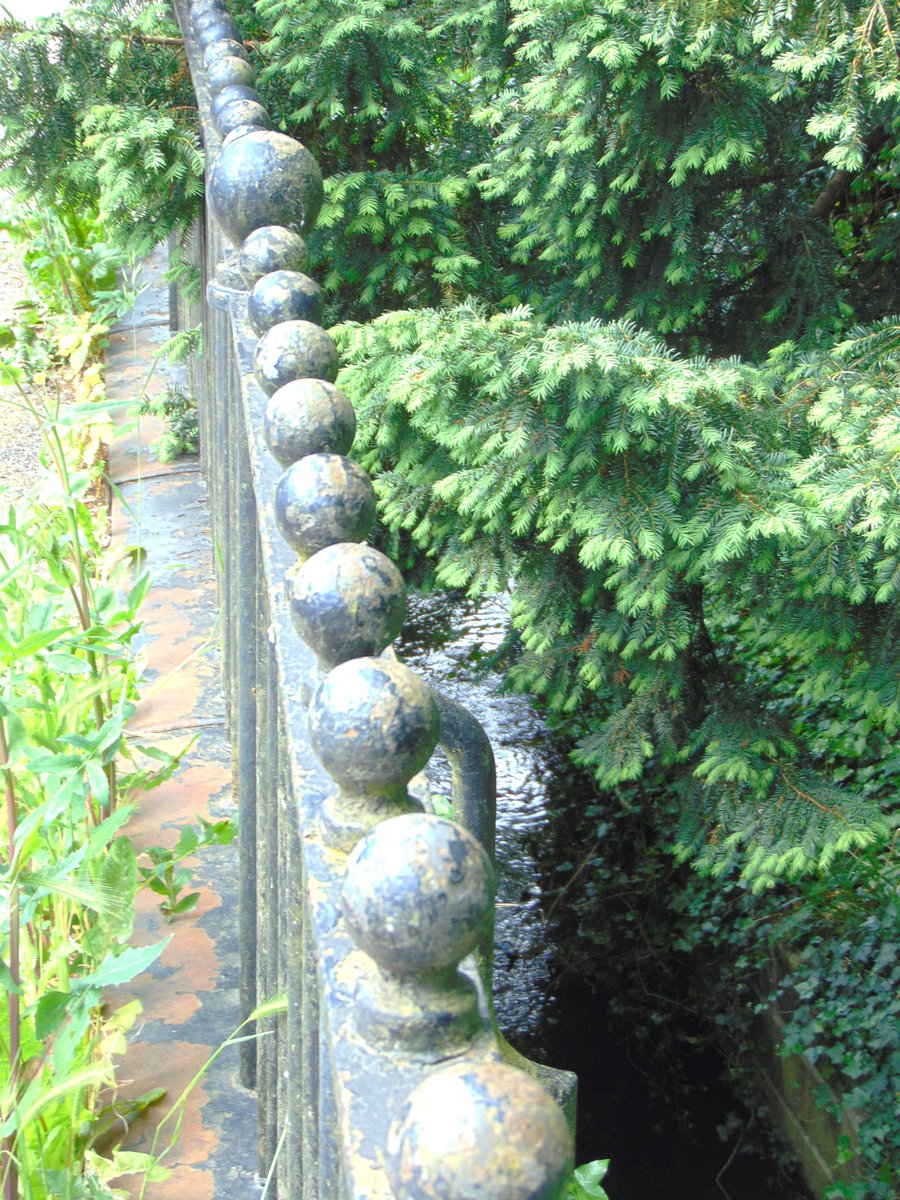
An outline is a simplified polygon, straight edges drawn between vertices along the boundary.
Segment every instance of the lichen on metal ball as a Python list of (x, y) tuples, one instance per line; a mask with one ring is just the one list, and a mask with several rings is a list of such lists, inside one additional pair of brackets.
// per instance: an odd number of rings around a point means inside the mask
[(347, 454), (352, 446), (356, 429), (355, 410), (346, 395), (330, 381), (316, 378), (290, 380), (273, 393), (267, 404), (264, 420), (264, 434), (268, 447), (279, 464), (285, 467), (309, 454), (322, 453)]
[(315, 159), (300, 142), (276, 131), (259, 130), (221, 148), (210, 169), (207, 193), (213, 215), (231, 242), (237, 246), (254, 230), (262, 226), (282, 225), (302, 233), (313, 225), (323, 199), (322, 176)]
[(248, 319), (255, 332), (261, 335), (278, 323), (293, 320), (301, 320), (319, 324), (322, 318), (324, 305), (322, 289), (315, 280), (300, 271), (278, 270), (264, 275), (254, 284), (247, 301)]
[(271, 328), (259, 339), (254, 357), (254, 367), (257, 380), (265, 392), (270, 395), (280, 387), (292, 380), (303, 378), (318, 378), (333, 382), (337, 375), (339, 364), (337, 348), (332, 338), (318, 326), (306, 321), (295, 320), (278, 323)]
[(246, 285), (249, 289), (263, 276), (275, 271), (284, 270), (304, 273), (309, 265), (309, 251), (306, 241), (294, 230), (281, 225), (266, 225), (255, 229), (247, 235), (240, 249), (240, 263)]

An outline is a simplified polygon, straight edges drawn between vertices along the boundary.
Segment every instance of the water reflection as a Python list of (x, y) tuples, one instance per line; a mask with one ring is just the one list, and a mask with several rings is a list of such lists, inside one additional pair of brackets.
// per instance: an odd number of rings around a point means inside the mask
[[(539, 850), (547, 831), (554, 787), (558, 787), (564, 760), (526, 697), (500, 693), (501, 675), (480, 665), (501, 646), (506, 620), (505, 598), (495, 596), (476, 605), (454, 594), (411, 595), (407, 624), (398, 647), (399, 658), (447, 695), (468, 708), (484, 726), (495, 752), (498, 779), (497, 822), (498, 905), (496, 916), (495, 999), (498, 1020), (505, 1034), (518, 1046), (536, 1036), (549, 1000), (551, 949), (541, 909), (540, 878), (545, 868), (539, 861)], [(432, 791), (450, 796), (449, 766), (438, 752), (428, 770)]]
[[(570, 763), (526, 698), (501, 692), (501, 675), (482, 664), (501, 647), (507, 617), (504, 597), (474, 603), (453, 595), (411, 596), (408, 622), (398, 648), (400, 658), (448, 696), (467, 707), (485, 727), (496, 756), (498, 788), (497, 844), (498, 896), (495, 966), (495, 1004), (501, 1028), (516, 1048), (533, 1058), (576, 1071), (579, 1077), (578, 1160), (612, 1156), (612, 1165), (605, 1184), (611, 1200), (685, 1200), (810, 1200), (802, 1182), (776, 1165), (742, 1155), (741, 1133), (722, 1142), (720, 1134), (737, 1110), (749, 1120), (721, 1080), (722, 1064), (713, 1054), (685, 1045), (682, 1072), (688, 1088), (666, 1097), (649, 1084), (653, 1065), (642, 1063), (626, 1029), (607, 1018), (606, 998), (577, 976), (554, 974), (554, 931), (545, 920), (541, 880), (554, 880), (566, 853), (567, 832), (552, 826), (552, 813), (570, 808), (574, 797), (593, 793), (592, 784)], [(435, 754), (429, 769), (432, 791), (450, 796), (450, 772), (445, 759)]]

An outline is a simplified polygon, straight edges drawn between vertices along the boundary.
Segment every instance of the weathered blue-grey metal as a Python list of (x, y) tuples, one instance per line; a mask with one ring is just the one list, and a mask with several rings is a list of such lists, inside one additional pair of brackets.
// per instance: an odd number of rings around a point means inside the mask
[(214, 23), (226, 23), (236, 29), (235, 23), (226, 10), (224, 4), (210, 4), (200, 8), (192, 9), (191, 21), (196, 38), (201, 49), (205, 48), (200, 39), (200, 35), (205, 28)]
[(286, 383), (302, 378), (324, 379), (331, 382), (335, 380), (339, 365), (337, 349), (333, 339), (319, 326), (305, 320), (287, 320), (274, 325), (261, 336), (257, 345), (254, 362), (257, 379), (264, 391), (271, 394)]
[(210, 12), (197, 23), (197, 41), (202, 50), (206, 51), (209, 46), (223, 39), (232, 39), (238, 43), (239, 34), (236, 26), (232, 20), (222, 13)]
[[(253, 230), (270, 225), (285, 225), (302, 233), (313, 225), (322, 203), (323, 185), (320, 170), (314, 158), (301, 143), (283, 134), (267, 130), (259, 130), (221, 148), (210, 169), (207, 182), (207, 195), (215, 218), (232, 244), (238, 246)], [(235, 83), (253, 84), (252, 78), (229, 77), (229, 70), (248, 66), (243, 60), (224, 59), (209, 74), (210, 87), (214, 92)]]
[(205, 65), (208, 72), (220, 60), (231, 57), (245, 60), (249, 62), (249, 58), (243, 44), (228, 34), (214, 38), (208, 38), (206, 47), (203, 56)]
[(486, 853), (473, 835), (456, 823), (421, 812), (381, 820), (355, 847), (348, 860), (342, 891), (342, 910), (352, 940), (369, 958), (361, 972), (354, 1005), (354, 1021), (359, 1033), (383, 1051), (417, 1056), (421, 1062), (441, 1062), (468, 1051), (485, 1031), (477, 977), (460, 971), (461, 962), (480, 944), (491, 920), (495, 891), (494, 871)]
[(267, 111), (259, 102), (246, 98), (235, 98), (222, 106), (216, 118), (217, 126), (220, 134), (224, 137), (239, 128), (265, 128), (269, 123), (269, 116)]
[(316, 281), (299, 271), (279, 270), (262, 276), (253, 286), (247, 301), (248, 319), (255, 332), (261, 336), (277, 324), (298, 320), (318, 325), (322, 320), (324, 304), (323, 291)]
[(217, 13), (227, 14), (227, 5), (226, 0), (192, 0), (190, 7), (191, 20), (194, 27), (209, 14), (214, 12)]
[[(396, 566), (365, 542), (374, 516), (374, 491), (366, 473), (348, 457), (356, 428), (352, 407), (334, 382), (338, 365), (335, 345), (322, 328), (319, 287), (311, 280), (305, 240), (323, 198), (319, 167), (301, 144), (269, 129), (243, 55), (227, 42), (237, 33), (218, 0), (175, 0), (197, 93), (206, 153), (209, 220), (198, 228), (193, 252), (207, 284), (208, 307), (199, 312), (205, 351), (194, 372), (214, 536), (219, 546), (228, 705), (240, 815), (241, 998), (246, 1014), (262, 999), (284, 992), (287, 1004), (270, 1035), (242, 1047), (241, 1078), (258, 1089), (260, 1169), (274, 1172), (269, 1196), (308, 1200), (556, 1200), (572, 1160), (569, 1127), (547, 1088), (565, 1105), (572, 1097), (572, 1077), (548, 1072), (543, 1088), (528, 1077), (538, 1070), (506, 1048), (493, 1023), (489, 969), (493, 907), (493, 757), (477, 721), (395, 660), (389, 649), (405, 612), (405, 587)], [(461, 825), (434, 816), (418, 776), (439, 738), (453, 767), (453, 803)], [(444, 1141), (433, 1118), (435, 1104), (444, 1115)]]
[(209, 106), (213, 118), (217, 119), (222, 108), (236, 99), (245, 99), (252, 100), (262, 105), (263, 97), (255, 88), (241, 84), (232, 84), (221, 89), (212, 99)]
[(303, 273), (309, 269), (309, 251), (305, 240), (294, 230), (283, 226), (269, 225), (254, 229), (245, 239), (240, 248), (239, 261), (245, 287), (252, 288), (263, 275), (281, 270), (289, 270)]
[(211, 90), (218, 91), (229, 85), (242, 84), (250, 87), (255, 82), (256, 74), (254, 69), (246, 58), (237, 56), (226, 56), (216, 61), (208, 71), (208, 79)]
[(557, 1200), (572, 1170), (572, 1145), (562, 1113), (539, 1084), (522, 1072), (490, 1059), (480, 1062), (458, 1062), (430, 1073), (411, 1093), (392, 1130), (389, 1152), (389, 1171), (396, 1200), (525, 1200)]
[(369, 476), (347, 456), (331, 454), (310, 454), (292, 464), (281, 476), (276, 487), (274, 502), (276, 519), (283, 536), (302, 559), (330, 545), (340, 542), (363, 541), (370, 531), (375, 518), (375, 497)]
[(326, 672), (348, 660), (381, 654), (400, 635), (407, 608), (407, 592), (402, 576), (390, 559), (371, 546), (354, 543), (339, 543), (320, 550), (305, 561), (292, 578), (290, 587), (292, 617), (297, 633), (315, 652), (320, 667)]
[(265, 414), (264, 434), (269, 450), (282, 467), (286, 467), (307, 455), (321, 453), (348, 454), (352, 445), (356, 429), (355, 413), (348, 399), (340, 389), (326, 380), (305, 378), (291, 381), (275, 391), (268, 401)]

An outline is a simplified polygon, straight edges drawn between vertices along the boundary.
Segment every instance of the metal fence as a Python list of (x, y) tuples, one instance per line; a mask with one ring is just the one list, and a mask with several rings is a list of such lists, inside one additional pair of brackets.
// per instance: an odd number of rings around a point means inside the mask
[[(550, 1200), (562, 1194), (571, 1168), (575, 1077), (523, 1060), (498, 1035), (492, 1007), (494, 776), (491, 749), (478, 723), (461, 706), (435, 693), (388, 650), (402, 624), (407, 594), (394, 564), (365, 542), (375, 515), (372, 482), (348, 456), (354, 434), (353, 409), (333, 383), (339, 366), (333, 341), (321, 327), (321, 291), (309, 275), (305, 241), (323, 196), (319, 167), (300, 143), (271, 129), (244, 50), (222, 0), (175, 0), (199, 106), (207, 159), (206, 212), (186, 248), (202, 279), (198, 295), (177, 294), (180, 325), (202, 325), (203, 341), (191, 378), (201, 416), (201, 444), (220, 579), (227, 696), (240, 815), (241, 1000), (245, 1014), (276, 995), (287, 995), (286, 1007), (243, 1047), (242, 1082), (258, 1089), (260, 1171), (273, 1174), (270, 1195), (310, 1200), (391, 1197), (401, 1200)], [(438, 743), (452, 762), (454, 821), (436, 817), (416, 779)]]

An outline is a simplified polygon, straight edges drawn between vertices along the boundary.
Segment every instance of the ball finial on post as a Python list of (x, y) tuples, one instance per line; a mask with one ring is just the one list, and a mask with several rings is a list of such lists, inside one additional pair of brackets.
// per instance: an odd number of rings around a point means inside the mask
[(345, 661), (330, 671), (317, 688), (309, 707), (309, 742), (323, 766), (340, 790), (326, 800), (323, 810), (324, 835), (333, 847), (349, 851), (358, 839), (386, 817), (422, 807), (408, 793), (408, 783), (429, 759), (439, 737), (439, 717), (434, 698), (424, 681), (402, 664), (385, 659), (366, 657)]
[(302, 378), (320, 378), (333, 382), (337, 375), (339, 363), (337, 349), (331, 337), (319, 326), (305, 320), (287, 320), (274, 325), (259, 339), (254, 358), (254, 367), (257, 380), (268, 396), (292, 380)]
[(343, 392), (329, 381), (311, 378), (292, 380), (275, 391), (268, 401), (264, 421), (264, 437), (273, 457), (285, 468), (309, 454), (327, 453), (345, 455), (350, 451), (355, 436), (356, 420), (352, 405)]
[(306, 242), (295, 230), (279, 225), (267, 225), (255, 229), (249, 233), (242, 243), (239, 254), (240, 267), (246, 286), (250, 289), (263, 276), (271, 272), (282, 270), (305, 272), (309, 265), (309, 252)]
[(322, 669), (327, 671), (350, 659), (380, 654), (400, 633), (406, 611), (406, 588), (400, 571), (386, 556), (372, 547), (355, 543), (339, 543), (321, 550), (306, 560), (291, 580), (291, 606), (293, 622), (299, 634), (315, 653)]
[(287, 270), (276, 270), (261, 276), (253, 285), (247, 303), (248, 320), (256, 333), (261, 336), (277, 324), (298, 320), (318, 325), (322, 320), (324, 305), (323, 291), (317, 282), (302, 272)]
[(310, 454), (291, 465), (281, 476), (276, 486), (274, 501), (276, 519), (283, 537), (303, 559), (328, 546), (340, 542), (363, 541), (371, 528), (375, 513), (374, 489), (368, 475), (353, 461), (341, 455), (327, 454)]
[(383, 820), (356, 845), (348, 861), (342, 891), (342, 906), (347, 928), (355, 944), (374, 962), (360, 982), (354, 1006), (356, 1028), (379, 1050), (409, 1054), (432, 1062), (465, 1050), (483, 1027), (473, 980), (459, 972), (459, 965), (480, 941), (491, 917), (495, 886), (493, 871), (485, 851), (471, 834), (453, 821), (418, 812)]
[[(220, 150), (210, 170), (207, 191), (210, 206), (214, 216), (233, 245), (238, 246), (253, 230), (263, 226), (277, 224), (303, 231), (311, 228), (320, 209), (323, 197), (322, 175), (315, 159), (301, 143), (281, 133), (268, 130), (256, 130)], [(229, 78), (229, 67), (236, 61), (244, 68), (249, 67), (242, 60), (227, 59), (217, 65), (217, 78), (209, 80), (211, 90), (218, 91), (231, 84), (253, 84), (252, 67), (249, 78)]]
[(514, 1068), (491, 1059), (481, 1062), (462, 1062), (433, 1071), (412, 1091), (392, 1129), (388, 1150), (388, 1168), (395, 1200), (559, 1200), (564, 1195), (573, 1165), (573, 1140), (561, 1108), (533, 1078)]

